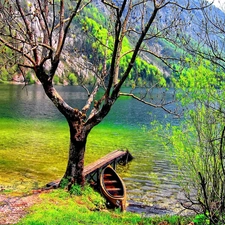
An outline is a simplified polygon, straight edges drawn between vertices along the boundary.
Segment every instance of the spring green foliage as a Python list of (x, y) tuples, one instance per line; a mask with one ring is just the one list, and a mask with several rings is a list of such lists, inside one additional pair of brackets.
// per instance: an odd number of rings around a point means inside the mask
[(203, 214), (198, 214), (198, 216), (197, 214), (193, 220), (194, 224), (199, 225), (203, 225), (201, 224), (208, 225), (209, 223), (209, 222), (205, 215)]
[(70, 73), (68, 76), (68, 80), (70, 85), (77, 85), (78, 84), (78, 80), (75, 74), (74, 73)]
[[(105, 17), (99, 12), (96, 7), (91, 7), (94, 13), (90, 13), (90, 8), (88, 7), (84, 10), (86, 17), (81, 21), (82, 25), (82, 29), (84, 33), (91, 33), (92, 40), (90, 37), (87, 37), (86, 42), (90, 47), (88, 48), (89, 54), (89, 60), (92, 61), (96, 58), (96, 53), (100, 59), (100, 61), (107, 57), (106, 60), (108, 67), (110, 64), (114, 42), (113, 36), (110, 34), (109, 25), (104, 26), (105, 22), (100, 19)], [(155, 83), (153, 82), (158, 82), (161, 86), (165, 86), (165, 80), (162, 75), (162, 74), (157, 67), (137, 56), (134, 67), (131, 72), (127, 81), (127, 85), (132, 86), (136, 85), (141, 87), (149, 85)], [(124, 37), (122, 47), (120, 63), (120, 74), (124, 73), (128, 65), (132, 55), (132, 45), (126, 36)], [(99, 69), (102, 69), (102, 66), (99, 66)]]
[(40, 195), (41, 203), (36, 204), (29, 210), (29, 214), (18, 223), (18, 225), (27, 225), (31, 224), (40, 225), (49, 225), (53, 225), (61, 224), (59, 225), (94, 224), (98, 225), (103, 224), (113, 225), (124, 224), (142, 224), (155, 225), (162, 221), (167, 222), (172, 225), (184, 225), (188, 224), (191, 220), (191, 218), (180, 217), (176, 216), (168, 216), (148, 218), (142, 217), (141, 215), (125, 212), (127, 213), (121, 213), (117, 210), (115, 211), (111, 211), (105, 210), (105, 201), (98, 192), (93, 191), (93, 189), (86, 185), (82, 191), (82, 196), (72, 196), (67, 192), (61, 189), (53, 191), (49, 193), (44, 193)]
[(9, 76), (9, 74), (6, 69), (5, 67), (2, 67), (0, 72), (1, 76), (1, 80), (6, 81), (10, 80), (9, 79), (8, 74)]
[(60, 82), (59, 76), (55, 75), (53, 79), (55, 85), (58, 85)]
[[(186, 67), (178, 79), (174, 81), (178, 90), (177, 98), (181, 101), (182, 105), (187, 109), (184, 120), (179, 127), (167, 125), (167, 139), (164, 147), (171, 151), (174, 156), (174, 162), (180, 171), (179, 178), (184, 189), (186, 196), (191, 200), (198, 203), (202, 208), (206, 218), (212, 222), (216, 218), (219, 222), (224, 223), (224, 213), (221, 212), (224, 206), (224, 198), (225, 176), (224, 163), (225, 147), (223, 143), (224, 136), (223, 136), (225, 120), (224, 115), (225, 110), (224, 103), (225, 96), (224, 87), (224, 80), (225, 76), (224, 72), (209, 62), (201, 59), (194, 61), (191, 59), (186, 59)], [(166, 129), (162, 127), (164, 136), (166, 134)], [(195, 190), (195, 195), (190, 194)], [(168, 140), (171, 145), (168, 145)]]
[[(195, 172), (204, 170), (204, 165), (205, 161), (199, 161), (199, 158), (205, 160), (205, 157), (213, 146), (212, 141), (218, 139), (223, 129), (224, 119), (223, 113), (224, 108), (223, 103), (225, 95), (224, 91), (224, 78), (225, 74), (214, 67), (207, 61), (200, 60), (195, 64), (190, 61), (190, 67), (184, 70), (180, 77), (180, 79), (176, 81), (177, 87), (181, 90), (178, 94), (178, 97), (184, 106), (190, 106), (186, 118), (189, 123), (185, 122), (181, 131), (179, 128), (174, 128), (173, 133), (174, 133), (173, 142), (177, 150), (187, 159), (192, 159), (192, 166), (197, 169)], [(207, 156), (208, 162), (212, 165), (211, 158)], [(179, 136), (181, 141), (175, 139)]]
[(83, 194), (82, 193), (81, 186), (77, 185), (72, 185), (71, 190), (70, 188), (70, 193), (73, 195), (79, 196)]
[(35, 81), (32, 76), (31, 72), (28, 72), (26, 78), (26, 82), (29, 84), (34, 84), (35, 82)]
[[(178, 89), (183, 90), (178, 96), (181, 100), (184, 105), (190, 104), (196, 102), (202, 103), (206, 101), (212, 102), (217, 99), (221, 102), (224, 97), (224, 93), (223, 93), (217, 89), (223, 90), (225, 85), (224, 82), (224, 76), (225, 76), (224, 72), (219, 69), (215, 66), (212, 65), (209, 61), (198, 59), (186, 59), (187, 66), (182, 72), (178, 79), (173, 81)], [(184, 93), (190, 97), (185, 98)]]
[(14, 61), (9, 62), (8, 58), (13, 58), (14, 54), (13, 56), (14, 52), (12, 50), (7, 47), (3, 46), (0, 46), (0, 51), (2, 54), (0, 56), (0, 81), (10, 81), (12, 79), (12, 75), (17, 71), (18, 67), (17, 65), (12, 62)]

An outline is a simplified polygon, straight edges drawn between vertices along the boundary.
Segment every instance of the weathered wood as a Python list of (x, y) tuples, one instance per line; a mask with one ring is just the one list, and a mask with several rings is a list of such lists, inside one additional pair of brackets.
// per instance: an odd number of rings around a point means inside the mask
[(108, 154), (96, 161), (84, 167), (84, 172), (83, 172), (85, 177), (91, 173), (97, 170), (98, 169), (105, 167), (110, 164), (116, 161), (118, 161), (124, 157), (128, 154), (131, 154), (128, 151), (116, 150)]
[[(124, 211), (126, 208), (126, 187), (123, 181), (113, 168), (110, 166), (106, 166), (108, 167), (104, 167), (101, 174), (99, 179), (100, 181), (100, 189), (102, 193), (105, 197), (113, 206), (117, 207), (121, 207), (121, 211)], [(107, 181), (108, 182), (110, 180), (116, 180), (117, 182), (113, 184), (109, 184), (105, 182)]]
[[(134, 158), (132, 156), (128, 151), (116, 150), (112, 152), (111, 152), (103, 157), (92, 163), (84, 167), (84, 169), (83, 173), (86, 180), (90, 180), (91, 179), (98, 183), (101, 170), (110, 164), (113, 164), (115, 170), (115, 165), (118, 163), (125, 165), (128, 162)], [(46, 184), (46, 187), (51, 188), (56, 188), (59, 186), (60, 180), (57, 180)], [(95, 180), (94, 178), (95, 175)]]

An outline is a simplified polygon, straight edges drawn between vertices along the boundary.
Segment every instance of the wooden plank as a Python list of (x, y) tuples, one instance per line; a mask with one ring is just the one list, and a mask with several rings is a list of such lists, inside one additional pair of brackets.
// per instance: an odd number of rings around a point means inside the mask
[(111, 163), (116, 159), (118, 160), (123, 157), (123, 156), (127, 154), (127, 152), (126, 151), (116, 150), (112, 152), (111, 152), (105, 156), (94, 162), (84, 167), (84, 176), (86, 176), (96, 170), (104, 166), (106, 166)]
[[(99, 173), (102, 168), (114, 162), (116, 165), (116, 161), (118, 161), (126, 155), (130, 157), (130, 160), (128, 159), (129, 162), (132, 158), (133, 158), (128, 151), (116, 150), (112, 152), (111, 152), (98, 160), (92, 163), (91, 163), (84, 167), (84, 169), (83, 173), (85, 177), (90, 174), (94, 172), (97, 172), (97, 177), (99, 177)], [(59, 184), (60, 180), (59, 178), (58, 180), (51, 182), (46, 185), (46, 187), (53, 188), (57, 188)]]

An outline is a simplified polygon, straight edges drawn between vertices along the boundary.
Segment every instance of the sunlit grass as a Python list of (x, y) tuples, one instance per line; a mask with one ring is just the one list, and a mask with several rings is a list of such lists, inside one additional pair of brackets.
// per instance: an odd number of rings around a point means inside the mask
[(28, 211), (28, 215), (19, 222), (18, 225), (28, 225), (32, 224), (39, 225), (51, 225), (64, 224), (68, 225), (81, 224), (107, 225), (130, 224), (139, 224), (154, 225), (159, 224), (160, 221), (164, 221), (164, 224), (177, 225), (184, 225), (188, 224), (191, 220), (191, 218), (188, 218), (176, 216), (168, 216), (148, 218), (141, 215), (136, 214), (127, 212), (122, 213), (118, 210), (113, 211), (109, 211), (105, 209), (105, 203), (104, 199), (100, 195), (100, 194), (94, 191), (88, 186), (82, 190), (82, 196), (72, 196), (67, 192), (61, 189), (57, 190), (53, 190), (51, 193), (47, 193), (41, 194), (41, 202), (35, 205)]

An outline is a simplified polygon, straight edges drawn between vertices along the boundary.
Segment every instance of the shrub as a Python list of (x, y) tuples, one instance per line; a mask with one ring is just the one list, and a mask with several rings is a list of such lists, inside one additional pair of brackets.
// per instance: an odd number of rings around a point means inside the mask
[(59, 80), (59, 78), (56, 74), (53, 79), (54, 84), (57, 85), (60, 83)]
[(35, 84), (35, 80), (33, 78), (31, 73), (29, 72), (28, 71), (26, 78), (26, 82), (29, 84)]
[(78, 81), (76, 75), (74, 73), (70, 73), (68, 76), (68, 80), (70, 85), (77, 85), (78, 83)]

